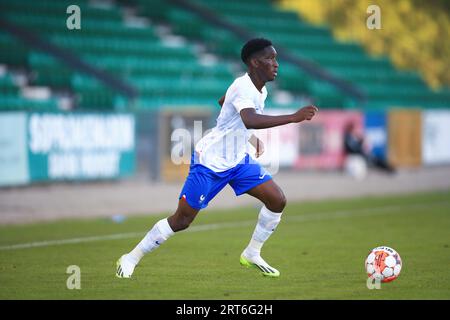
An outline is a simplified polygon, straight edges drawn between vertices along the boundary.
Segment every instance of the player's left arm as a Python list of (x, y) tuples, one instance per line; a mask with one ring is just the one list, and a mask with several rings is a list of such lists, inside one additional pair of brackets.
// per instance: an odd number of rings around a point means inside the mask
[(264, 152), (264, 145), (262, 141), (257, 137), (253, 134), (252, 135), (249, 140), (250, 144), (256, 149), (256, 153), (255, 155), (257, 158), (261, 156)]

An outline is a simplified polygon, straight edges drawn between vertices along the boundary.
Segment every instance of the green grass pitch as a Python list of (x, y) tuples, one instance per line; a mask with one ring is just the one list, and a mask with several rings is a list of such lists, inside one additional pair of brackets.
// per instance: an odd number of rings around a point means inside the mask
[[(275, 279), (262, 277), (255, 269), (247, 269), (239, 265), (239, 255), (250, 239), (257, 217), (257, 209), (253, 207), (222, 211), (210, 209), (201, 212), (189, 229), (173, 236), (157, 250), (147, 255), (136, 269), (133, 279), (119, 279), (115, 277), (115, 261), (124, 253), (131, 250), (153, 224), (166, 215), (129, 218), (122, 223), (115, 223), (109, 219), (69, 220), (38, 224), (0, 227), (0, 299), (261, 299), (450, 299), (450, 191), (407, 195), (296, 203), (288, 204), (281, 223), (262, 251), (263, 257), (282, 272), (280, 278)], [(404, 263), (400, 277), (391, 283), (382, 284), (380, 290), (367, 289), (364, 261), (370, 249), (382, 245), (391, 246), (399, 252)], [(67, 290), (66, 283), (69, 276), (66, 272), (69, 265), (78, 265), (81, 271), (81, 290)]]

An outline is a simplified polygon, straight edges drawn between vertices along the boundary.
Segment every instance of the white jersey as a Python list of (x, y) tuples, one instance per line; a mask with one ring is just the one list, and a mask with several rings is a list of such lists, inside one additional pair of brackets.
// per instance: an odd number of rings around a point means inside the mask
[(196, 144), (195, 150), (198, 154), (199, 163), (216, 172), (222, 172), (236, 166), (246, 155), (249, 151), (249, 145), (248, 141), (252, 134), (252, 130), (246, 128), (240, 116), (240, 110), (247, 108), (254, 108), (258, 114), (263, 114), (264, 104), (267, 95), (267, 91), (264, 85), (260, 93), (255, 86), (247, 73), (236, 79), (231, 85), (226, 92), (225, 99), (215, 127)]

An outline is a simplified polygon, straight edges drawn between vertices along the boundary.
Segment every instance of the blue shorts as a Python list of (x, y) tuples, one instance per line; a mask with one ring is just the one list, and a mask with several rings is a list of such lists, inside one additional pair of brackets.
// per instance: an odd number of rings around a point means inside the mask
[(208, 168), (198, 163), (198, 161), (194, 161), (194, 152), (191, 161), (189, 173), (179, 197), (179, 199), (184, 198), (191, 207), (198, 210), (206, 208), (209, 202), (229, 183), (237, 196), (241, 195), (256, 186), (272, 179), (271, 175), (257, 162), (247, 154), (243, 160), (236, 166), (223, 172), (215, 172)]

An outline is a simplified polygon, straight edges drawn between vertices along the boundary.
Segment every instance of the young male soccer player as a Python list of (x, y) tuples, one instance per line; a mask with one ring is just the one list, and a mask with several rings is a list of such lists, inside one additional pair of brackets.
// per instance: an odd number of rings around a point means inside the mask
[(215, 128), (198, 142), (193, 153), (189, 173), (179, 197), (178, 207), (174, 214), (157, 222), (136, 247), (130, 252), (121, 256), (117, 263), (116, 276), (123, 278), (129, 278), (144, 255), (157, 248), (176, 232), (187, 229), (199, 211), (207, 206), (209, 202), (228, 184), (233, 188), (237, 196), (246, 193), (260, 200), (264, 205), (259, 213), (257, 224), (249, 243), (240, 256), (240, 263), (245, 266), (256, 266), (265, 276), (278, 277), (281, 273), (265, 261), (260, 254), (262, 246), (279, 224), (286, 201), (284, 194), (272, 178), (248, 153), (248, 142), (250, 138), (257, 145), (261, 142), (252, 135), (251, 129), (263, 129), (312, 119), (318, 109), (314, 106), (307, 106), (290, 115), (269, 116), (263, 114), (264, 104), (267, 94), (265, 83), (274, 80), (278, 71), (277, 52), (268, 39), (257, 38), (249, 41), (242, 47), (241, 58), (248, 68), (247, 73), (234, 81), (220, 101), (223, 105)]

